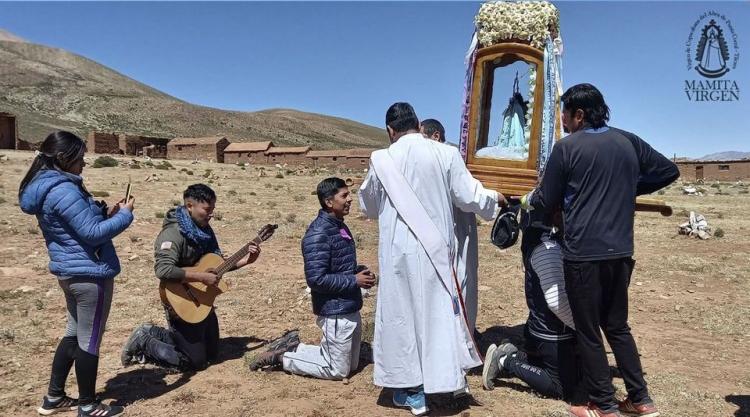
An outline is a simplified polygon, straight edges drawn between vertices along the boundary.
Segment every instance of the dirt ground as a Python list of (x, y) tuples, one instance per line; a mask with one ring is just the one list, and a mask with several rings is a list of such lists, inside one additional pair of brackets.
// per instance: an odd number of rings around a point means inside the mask
[[(389, 393), (372, 384), (372, 364), (366, 365), (346, 382), (320, 381), (279, 372), (249, 372), (245, 359), (286, 329), (299, 328), (304, 342), (315, 343), (320, 337), (305, 291), (300, 240), (319, 205), (313, 193), (316, 183), (333, 172), (293, 172), (268, 166), (262, 178), (256, 168), (170, 160), (175, 169), (161, 170), (140, 163), (140, 169), (126, 167), (129, 157), (118, 167), (94, 169), (89, 166), (83, 171), (88, 190), (108, 193), (110, 203), (123, 194), (129, 177), (133, 179), (137, 218), (131, 227), (114, 241), (124, 269), (116, 279), (114, 299), (101, 351), (98, 388), (102, 398), (126, 405), (129, 416), (175, 415), (302, 416), (317, 417), (359, 415), (407, 416), (407, 411), (390, 407)], [(630, 320), (653, 397), (665, 416), (750, 416), (750, 368), (747, 364), (750, 318), (750, 231), (748, 186), (724, 183), (703, 185), (705, 196), (683, 196), (677, 184), (661, 196), (676, 209), (672, 218), (646, 212), (636, 215), (636, 269), (630, 289)], [(230, 275), (234, 290), (220, 297), (217, 303), (222, 333), (220, 360), (205, 371), (192, 375), (171, 374), (149, 365), (121, 368), (119, 350), (133, 328), (144, 321), (164, 325), (153, 269), (152, 245), (166, 209), (179, 202), (183, 188), (194, 182), (211, 182), (219, 197), (214, 227), (224, 250), (230, 253), (243, 244), (266, 222), (280, 223), (277, 234), (265, 244), (258, 263)], [(34, 217), (22, 214), (17, 204), (17, 187), (31, 160), (32, 153), (4, 151), (0, 161), (0, 284), (0, 415), (33, 415), (47, 386), (53, 353), (65, 326), (64, 299), (56, 280), (47, 270), (48, 257)], [(509, 337), (517, 339), (526, 314), (519, 246), (502, 252), (487, 241), (491, 223), (483, 222), (480, 227), (480, 308), (478, 326), (484, 333), (484, 345)], [(442, 406), (430, 415), (491, 416), (565, 416), (565, 403), (539, 397), (517, 380), (504, 380), (493, 392), (483, 391), (479, 375), (468, 376), (475, 401)], [(347, 222), (357, 241), (359, 261), (377, 270), (377, 225), (361, 216), (355, 206)], [(677, 227), (692, 209), (705, 215), (712, 227), (723, 229), (724, 237), (703, 241), (677, 235)], [(363, 306), (364, 321), (372, 323), (375, 292)], [(68, 393), (76, 395), (75, 376), (68, 380)], [(362, 172), (343, 172), (342, 177), (363, 176)], [(614, 380), (620, 394), (625, 393), (621, 379)], [(157, 174), (159, 182), (145, 182), (147, 176)]]

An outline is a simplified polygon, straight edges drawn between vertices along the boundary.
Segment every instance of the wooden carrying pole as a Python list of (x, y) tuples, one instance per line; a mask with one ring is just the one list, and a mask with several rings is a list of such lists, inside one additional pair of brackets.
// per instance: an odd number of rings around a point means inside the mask
[(671, 216), (673, 212), (672, 207), (666, 204), (665, 202), (658, 200), (638, 197), (636, 200), (636, 205), (635, 207), (636, 211), (657, 212), (661, 213), (664, 216)]

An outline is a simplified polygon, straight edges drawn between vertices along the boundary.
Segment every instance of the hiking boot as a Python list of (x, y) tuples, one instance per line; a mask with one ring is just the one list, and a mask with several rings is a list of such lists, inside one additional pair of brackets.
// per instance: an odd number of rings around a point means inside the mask
[(50, 401), (46, 394), (43, 399), (43, 404), (36, 411), (41, 415), (51, 415), (55, 413), (60, 412), (75, 410), (78, 405), (78, 400), (64, 395), (60, 398), (55, 401)]
[(254, 371), (263, 368), (268, 367), (272, 367), (282, 365), (283, 354), (287, 351), (283, 349), (279, 349), (277, 350), (269, 351), (261, 353), (252, 360), (249, 365), (250, 370)]
[(595, 405), (593, 404), (589, 404), (587, 405), (571, 406), (568, 411), (570, 416), (575, 417), (622, 417), (619, 411), (604, 412)]
[(143, 349), (149, 337), (151, 337), (149, 333), (149, 328), (153, 326), (149, 324), (144, 324), (137, 327), (131, 334), (123, 346), (121, 353), (121, 363), (123, 368), (136, 363), (143, 363), (144, 361)]
[(660, 414), (653, 402), (648, 402), (641, 404), (634, 404), (630, 399), (626, 399), (618, 403), (618, 407), (620, 412), (625, 415), (629, 416), (648, 417), (656, 417), (660, 416)]
[(268, 345), (267, 351), (274, 351), (283, 349), (288, 350), (291, 345), (297, 346), (300, 342), (298, 329), (293, 329), (295, 330), (290, 330), (280, 337), (269, 342)]
[(417, 391), (402, 389), (394, 389), (392, 401), (395, 406), (409, 408), (412, 414), (416, 416), (420, 416), (426, 414), (429, 410), (426, 403), (426, 396), (422, 387), (419, 387)]
[(279, 366), (283, 364), (283, 353), (295, 351), (297, 347), (300, 343), (299, 340), (288, 340), (281, 349), (271, 350), (259, 354), (252, 358), (248, 365), (251, 370), (256, 370), (267, 367)]
[(488, 390), (494, 389), (493, 379), (497, 378), (504, 368), (500, 363), (500, 359), (505, 356), (508, 356), (518, 352), (517, 347), (510, 343), (504, 343), (499, 346), (491, 344), (486, 353), (484, 367), (483, 365), (482, 379), (483, 387)]
[(99, 402), (97, 402), (89, 405), (92, 406), (85, 411), (83, 406), (79, 406), (78, 411), (78, 417), (112, 417), (120, 415), (124, 413), (124, 407), (121, 406), (109, 405)]

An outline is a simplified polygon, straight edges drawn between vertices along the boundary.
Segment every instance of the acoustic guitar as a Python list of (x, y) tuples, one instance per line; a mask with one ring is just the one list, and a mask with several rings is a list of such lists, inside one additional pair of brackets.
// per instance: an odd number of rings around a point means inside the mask
[(200, 282), (175, 282), (161, 281), (159, 288), (161, 301), (172, 309), (179, 318), (189, 323), (198, 323), (204, 320), (210, 312), (217, 296), (229, 290), (227, 283), (221, 279), (223, 274), (235, 267), (238, 262), (248, 254), (251, 245), (257, 245), (269, 239), (274, 233), (278, 225), (267, 224), (261, 228), (256, 237), (245, 245), (230, 257), (225, 259), (220, 255), (213, 253), (205, 254), (194, 266), (183, 268), (187, 271), (200, 272), (214, 272), (219, 276), (216, 284), (208, 286)]

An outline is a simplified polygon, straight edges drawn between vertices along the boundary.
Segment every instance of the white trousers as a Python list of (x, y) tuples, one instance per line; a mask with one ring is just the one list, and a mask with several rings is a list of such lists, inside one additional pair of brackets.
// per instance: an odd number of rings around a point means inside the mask
[(359, 311), (351, 314), (327, 316), (318, 316), (316, 322), (321, 329), (323, 335), (320, 346), (300, 344), (294, 352), (286, 352), (283, 357), (283, 369), (291, 373), (323, 379), (340, 380), (348, 376), (351, 371), (357, 369), (359, 364), (360, 346), (362, 333), (361, 326), (361, 317)]

